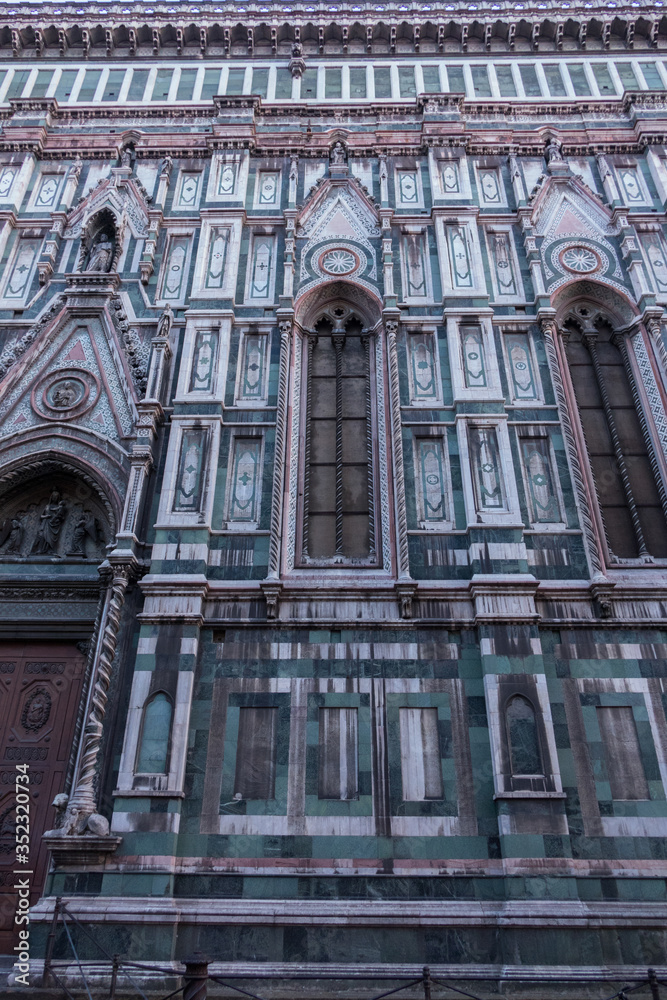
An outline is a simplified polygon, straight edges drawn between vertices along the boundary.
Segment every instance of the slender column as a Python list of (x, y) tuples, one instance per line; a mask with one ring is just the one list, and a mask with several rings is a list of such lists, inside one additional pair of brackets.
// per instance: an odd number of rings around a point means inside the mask
[(654, 346), (659, 363), (658, 365), (663, 384), (667, 384), (667, 349), (662, 334), (662, 321), (656, 317), (650, 317), (645, 324)]
[(367, 447), (367, 463), (368, 519), (369, 543), (369, 554), (372, 558), (376, 552), (375, 525), (374, 486), (373, 441), (372, 404), (371, 374), (372, 370), (371, 355), (371, 337), (367, 334), (362, 336), (362, 343), (366, 351), (366, 383), (365, 406)]
[(131, 578), (131, 567), (127, 564), (121, 564), (113, 567), (113, 575), (110, 586), (104, 627), (102, 633), (93, 680), (90, 709), (85, 727), (74, 787), (68, 806), (64, 833), (82, 833), (86, 822), (81, 823), (81, 816), (87, 817), (96, 812), (95, 779), (102, 739), (104, 720), (116, 646), (126, 591)]
[(336, 540), (335, 555), (342, 555), (343, 541), (343, 440), (342, 425), (343, 413), (342, 390), (342, 353), (346, 339), (344, 330), (336, 330), (332, 335), (332, 342), (335, 354), (336, 402), (336, 477), (335, 500)]
[[(639, 420), (656, 486), (660, 497), (663, 512), (667, 518), (667, 495), (658, 463), (656, 454), (648, 427), (646, 416), (630, 360), (626, 337), (622, 334), (618, 333), (613, 336), (613, 342), (620, 352), (623, 361), (627, 379), (630, 387), (636, 412)], [(640, 331), (635, 336), (642, 336)]]
[(289, 359), (292, 337), (292, 320), (284, 320), (279, 323), (281, 346), (279, 369), (279, 380), (276, 419), (274, 473), (271, 516), (271, 530), (267, 579), (276, 581), (279, 577), (279, 564), (281, 541), (284, 485), (286, 450), (286, 435), (289, 365)]
[(405, 488), (404, 465), (402, 443), (402, 425), (400, 403), (400, 394), (397, 345), (398, 322), (394, 320), (386, 320), (385, 325), (387, 336), (390, 385), (394, 484), (396, 503), (396, 524), (399, 580), (410, 580)]
[(622, 450), (614, 416), (610, 403), (604, 378), (598, 356), (596, 344), (597, 338), (597, 332), (585, 331), (583, 335), (592, 360), (597, 383), (600, 392), (617, 464), (620, 473), (638, 547), (640, 557), (648, 555), (636, 504), (630, 482), (624, 455)]
[(567, 449), (570, 470), (577, 497), (579, 514), (584, 532), (584, 539), (591, 569), (596, 576), (605, 576), (599, 537), (594, 524), (586, 481), (581, 464), (574, 427), (562, 376), (564, 358), (559, 355), (556, 324), (551, 320), (544, 320), (541, 325), (562, 429)]
[(319, 338), (315, 332), (308, 333), (307, 350), (306, 399), (304, 457), (303, 502), (303, 524), (302, 547), (304, 556), (309, 556), (309, 511), (310, 469), (312, 433), (311, 425), (312, 413), (312, 374), (314, 350)]

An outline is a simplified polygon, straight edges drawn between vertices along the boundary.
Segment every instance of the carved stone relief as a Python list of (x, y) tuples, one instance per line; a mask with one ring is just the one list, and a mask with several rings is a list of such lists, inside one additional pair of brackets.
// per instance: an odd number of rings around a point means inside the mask
[(15, 486), (0, 501), (0, 560), (25, 560), (36, 561), (64, 559), (99, 561), (103, 558), (105, 545), (112, 538), (107, 515), (102, 504), (85, 482), (76, 480), (65, 473), (55, 474), (28, 483)]

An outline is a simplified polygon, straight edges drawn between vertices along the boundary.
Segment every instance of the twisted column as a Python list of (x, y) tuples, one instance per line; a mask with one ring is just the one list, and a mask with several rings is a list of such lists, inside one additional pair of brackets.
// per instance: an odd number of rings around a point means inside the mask
[(103, 731), (103, 725), (113, 664), (125, 595), (131, 576), (130, 567), (126, 565), (114, 566), (105, 622), (97, 664), (93, 679), (91, 705), (83, 736), (82, 747), (74, 790), (70, 799), (68, 811), (75, 810), (88, 815), (95, 812), (96, 806), (94, 783)]
[(292, 320), (286, 320), (279, 323), (281, 342), (276, 420), (274, 471), (268, 568), (267, 579), (276, 581), (279, 577), (279, 568), (286, 452), (286, 432), (289, 370), (289, 361), (292, 333)]
[(390, 384), (393, 459), (398, 563), (398, 579), (410, 579), (404, 468), (402, 441), (402, 427), (400, 403), (400, 393), (397, 346), (398, 321), (390, 319), (384, 323), (387, 336)]
[(563, 381), (562, 372), (563, 357), (559, 357), (557, 340), (558, 332), (554, 320), (544, 320), (541, 326), (561, 425), (567, 449), (570, 471), (577, 497), (579, 514), (583, 528), (585, 545), (591, 569), (595, 575), (604, 576), (604, 569), (598, 536), (592, 516), (586, 479), (581, 465), (574, 426)]
[[(103, 581), (100, 591), (93, 633), (90, 640), (86, 660), (83, 688), (84, 698), (91, 678), (93, 674), (101, 625), (104, 618), (104, 611), (108, 594), (108, 588)], [(77, 714), (72, 747), (77, 748), (81, 737), (85, 715), (85, 700), (82, 698)], [(76, 758), (72, 755), (69, 762), (65, 782), (66, 791), (71, 787), (74, 775)]]

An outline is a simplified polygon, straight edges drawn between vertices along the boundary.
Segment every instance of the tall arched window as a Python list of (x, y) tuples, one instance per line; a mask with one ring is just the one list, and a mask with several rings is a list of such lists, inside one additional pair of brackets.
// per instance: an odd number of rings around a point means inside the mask
[(626, 339), (594, 308), (579, 305), (571, 313), (565, 324), (566, 355), (609, 549), (615, 558), (627, 559), (667, 556), (667, 521), (665, 515), (665, 491), (652, 461), (652, 448), (637, 393)]
[(172, 713), (172, 701), (165, 692), (157, 692), (147, 702), (144, 707), (137, 759), (136, 774), (166, 774), (168, 770)]
[(374, 478), (374, 440), (373, 339), (364, 328), (361, 320), (350, 306), (340, 302), (323, 310), (312, 331), (305, 335), (305, 405), (302, 458), (302, 519), (301, 564), (351, 564), (372, 565), (376, 563), (376, 540)]
[(529, 700), (521, 695), (514, 695), (507, 702), (505, 712), (506, 726), (511, 772), (512, 776), (538, 776), (544, 773), (539, 737), (534, 708)]

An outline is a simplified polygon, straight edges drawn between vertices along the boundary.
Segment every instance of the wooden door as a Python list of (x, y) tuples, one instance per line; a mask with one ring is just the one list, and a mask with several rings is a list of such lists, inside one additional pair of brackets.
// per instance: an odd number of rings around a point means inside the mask
[[(39, 899), (44, 886), (49, 854), (42, 842), (42, 834), (54, 826), (55, 812), (51, 805), (56, 794), (63, 791), (81, 692), (85, 663), (85, 656), (72, 644), (0, 643), (0, 954), (10, 954), (16, 942), (14, 919), (17, 902), (16, 883), (19, 878), (30, 877), (30, 905)], [(16, 864), (16, 778), (19, 766), (27, 765), (29, 777), (30, 843), (29, 865)], [(28, 876), (19, 876), (13, 873), (24, 868), (33, 873)]]

